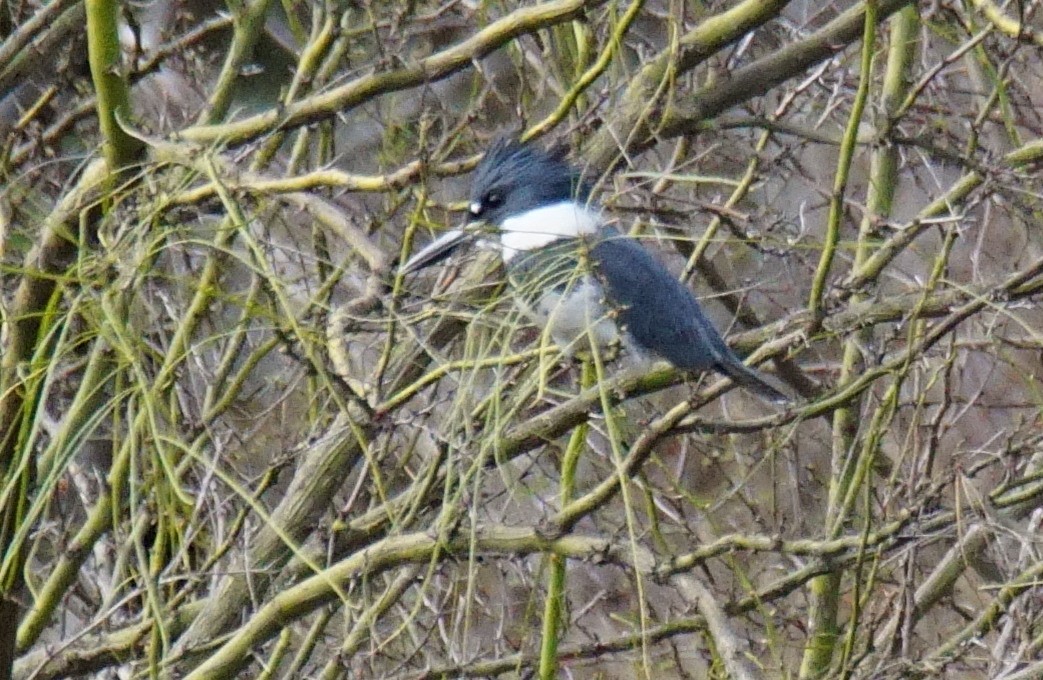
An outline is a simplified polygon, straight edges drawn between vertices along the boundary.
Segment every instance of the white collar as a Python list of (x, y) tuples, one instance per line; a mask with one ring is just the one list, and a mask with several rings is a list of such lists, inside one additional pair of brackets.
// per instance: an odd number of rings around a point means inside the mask
[(600, 213), (592, 207), (571, 201), (564, 201), (558, 203), (530, 210), (505, 220), (500, 226), (501, 232), (500, 237), (504, 261), (508, 262), (517, 254), (541, 248), (562, 238), (575, 238), (595, 234), (603, 222)]

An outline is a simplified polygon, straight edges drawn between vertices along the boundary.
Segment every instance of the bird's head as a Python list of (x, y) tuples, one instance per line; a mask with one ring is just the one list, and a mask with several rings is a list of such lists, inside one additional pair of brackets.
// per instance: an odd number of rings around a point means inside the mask
[(549, 151), (511, 138), (501, 138), (494, 143), (475, 170), (468, 209), (469, 221), (464, 228), (450, 231), (413, 255), (401, 269), (407, 274), (442, 261), (461, 245), (478, 240), (482, 235), (497, 234), (505, 259), (510, 259), (515, 253), (544, 245), (558, 238), (579, 236), (594, 230), (596, 220), (586, 207), (590, 189), (583, 181), (579, 171), (566, 161), (563, 153)]
[(479, 220), (495, 227), (502, 227), (504, 222), (532, 210), (569, 201), (585, 204), (589, 195), (589, 188), (582, 180), (579, 171), (565, 160), (563, 152), (546, 151), (536, 146), (509, 138), (501, 138), (493, 144), (476, 169), (473, 179), (469, 212), (473, 220)]

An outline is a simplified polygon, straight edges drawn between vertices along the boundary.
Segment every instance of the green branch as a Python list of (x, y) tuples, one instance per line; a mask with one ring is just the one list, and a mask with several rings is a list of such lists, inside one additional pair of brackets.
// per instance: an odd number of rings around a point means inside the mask
[(97, 97), (96, 108), (104, 140), (104, 155), (112, 171), (117, 171), (136, 161), (143, 145), (140, 141), (126, 132), (120, 124), (119, 119), (129, 120), (131, 116), (130, 91), (123, 71), (118, 33), (119, 4), (117, 0), (86, 0), (88, 51), (91, 73)]

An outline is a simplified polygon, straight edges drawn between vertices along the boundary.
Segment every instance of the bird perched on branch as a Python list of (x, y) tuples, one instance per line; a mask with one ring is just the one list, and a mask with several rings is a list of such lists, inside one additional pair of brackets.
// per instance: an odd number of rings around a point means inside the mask
[(684, 371), (716, 370), (777, 403), (789, 400), (761, 374), (743, 364), (705, 316), (693, 294), (637, 241), (614, 230), (590, 201), (590, 188), (562, 155), (505, 137), (494, 143), (475, 171), (469, 207), (470, 221), (464, 228), (450, 231), (413, 255), (402, 267), (404, 273), (414, 272), (442, 261), (462, 245), (487, 240), (500, 250), (512, 285), (527, 312), (566, 352), (578, 342), (590, 341), (597, 347), (621, 346), (665, 359)]

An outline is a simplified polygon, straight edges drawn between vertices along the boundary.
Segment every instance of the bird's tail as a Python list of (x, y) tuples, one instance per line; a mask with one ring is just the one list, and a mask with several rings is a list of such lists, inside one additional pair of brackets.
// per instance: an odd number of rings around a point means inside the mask
[(764, 375), (742, 363), (737, 357), (733, 357), (731, 361), (724, 361), (718, 366), (718, 370), (740, 385), (754, 391), (775, 403), (787, 403), (791, 401), (791, 397), (775, 386)]

